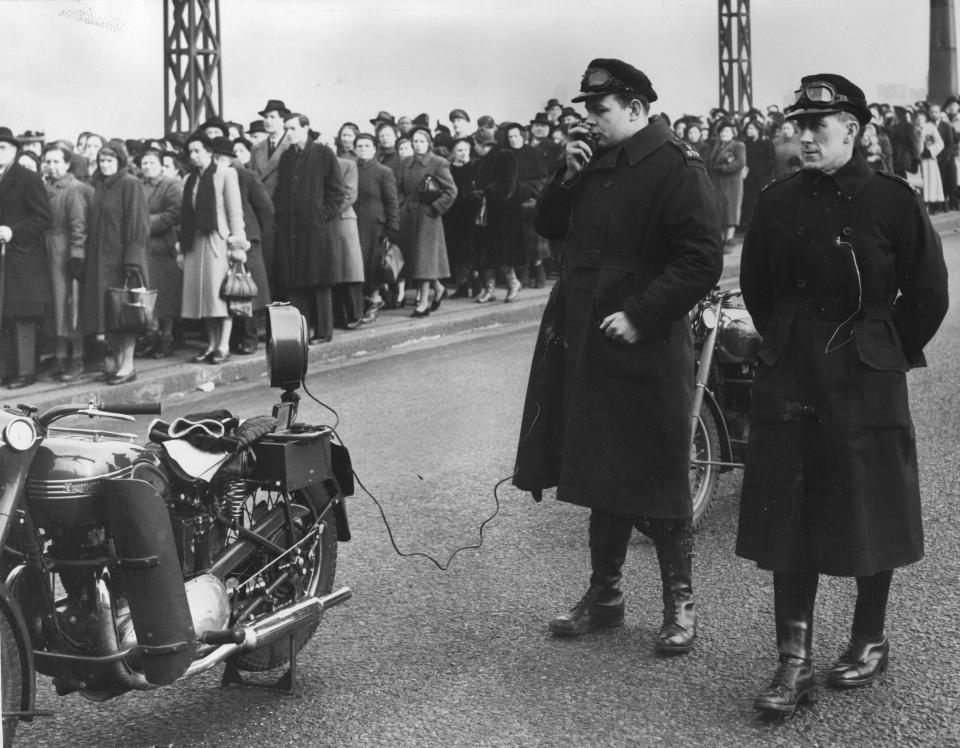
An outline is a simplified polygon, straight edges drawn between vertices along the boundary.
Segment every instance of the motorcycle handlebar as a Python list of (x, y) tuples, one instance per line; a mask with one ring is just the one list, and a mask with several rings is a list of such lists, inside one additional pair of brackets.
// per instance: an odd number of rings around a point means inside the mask
[(128, 415), (160, 415), (162, 405), (160, 401), (149, 401), (147, 402), (133, 402), (101, 403), (98, 409), (107, 412)]

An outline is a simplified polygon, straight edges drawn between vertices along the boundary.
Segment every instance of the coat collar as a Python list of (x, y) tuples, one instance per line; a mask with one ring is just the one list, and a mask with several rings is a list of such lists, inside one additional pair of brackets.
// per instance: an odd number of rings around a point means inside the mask
[(674, 138), (674, 134), (662, 118), (656, 117), (650, 121), (648, 125), (625, 141), (604, 154), (594, 162), (594, 168), (614, 168), (619, 158), (621, 151), (625, 154), (629, 164), (633, 166)]
[(875, 172), (870, 167), (860, 152), (855, 149), (852, 158), (831, 176), (819, 171), (811, 172), (807, 183), (815, 187), (819, 186), (824, 179), (832, 179), (845, 197), (854, 198), (874, 176)]

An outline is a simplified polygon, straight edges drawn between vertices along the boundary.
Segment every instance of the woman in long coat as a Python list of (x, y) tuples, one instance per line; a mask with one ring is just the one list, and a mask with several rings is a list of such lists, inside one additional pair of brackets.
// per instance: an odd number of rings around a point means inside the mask
[(735, 131), (733, 125), (728, 122), (723, 122), (718, 125), (717, 132), (718, 138), (708, 156), (707, 168), (720, 202), (720, 212), (725, 245), (732, 241), (736, 227), (739, 225), (743, 195), (743, 171), (746, 166), (746, 150), (744, 144), (734, 139)]
[(527, 282), (528, 270), (532, 270), (536, 287), (544, 287), (546, 278), (543, 260), (549, 257), (549, 246), (540, 240), (533, 225), (536, 202), (547, 178), (546, 168), (538, 153), (526, 143), (524, 128), (518, 123), (511, 123), (505, 127), (508, 146), (514, 151), (518, 161), (518, 190), (521, 203), (521, 215), (526, 256), (523, 262), (518, 265), (521, 284)]
[(182, 316), (189, 319), (203, 319), (207, 335), (207, 350), (191, 359), (196, 363), (221, 364), (230, 357), (229, 342), (232, 325), (226, 302), (220, 296), (220, 289), (229, 269), (230, 255), (245, 258), (249, 244), (246, 240), (243, 212), (237, 173), (232, 168), (213, 163), (213, 144), (204, 134), (194, 133), (186, 144), (193, 168), (185, 184), (181, 217), (180, 250), (184, 273)]
[(80, 181), (68, 170), (71, 164), (71, 153), (65, 145), (51, 143), (44, 151), (43, 162), (52, 217), (51, 225), (42, 238), (47, 255), (52, 305), (52, 332), (55, 337), (56, 367), (50, 372), (53, 377), (65, 382), (75, 381), (83, 372), (83, 346), (82, 333), (73, 316), (79, 312), (79, 284), (74, 295), (74, 280), (80, 281), (86, 254), (87, 232), (87, 218), (94, 191), (91, 186)]
[(375, 137), (368, 134), (362, 134), (356, 139), (355, 148), (357, 155), (358, 180), (357, 199), (354, 203), (365, 277), (364, 290), (367, 307), (363, 321), (371, 322), (384, 304), (380, 291), (379, 269), (373, 266), (372, 260), (375, 249), (385, 237), (395, 243), (399, 234), (399, 208), (396, 178), (393, 170), (377, 161), (377, 145)]
[(140, 157), (141, 178), (150, 216), (150, 232), (147, 256), (149, 273), (153, 287), (158, 291), (156, 313), (158, 320), (158, 335), (143, 353), (154, 358), (163, 358), (170, 355), (173, 340), (172, 333), (174, 321), (180, 317), (182, 302), (183, 274), (177, 261), (176, 243), (183, 195), (182, 183), (178, 180), (162, 176), (161, 152), (147, 149)]
[(762, 188), (774, 179), (775, 157), (771, 141), (766, 138), (759, 122), (751, 120), (744, 125), (742, 135), (745, 151), (747, 173), (743, 181), (743, 195), (739, 225), (745, 231), (752, 215)]
[(107, 340), (117, 365), (112, 370), (108, 364), (105, 376), (108, 384), (119, 384), (134, 380), (134, 351), (137, 335), (128, 333), (112, 333), (108, 330), (105, 312), (105, 297), (110, 287), (124, 287), (125, 280), (135, 283), (140, 279), (149, 288), (147, 269), (147, 247), (149, 232), (149, 211), (140, 181), (127, 171), (127, 154), (122, 144), (110, 142), (100, 149), (96, 158), (98, 170), (91, 180), (95, 190), (88, 223), (88, 243), (81, 306), (84, 332), (89, 335), (107, 334)]
[(457, 138), (452, 145), (451, 174), (457, 187), (457, 196), (449, 211), (442, 218), (453, 280), (457, 287), (452, 298), (471, 296), (480, 284), (476, 268), (475, 245), (478, 213), (483, 200), (475, 184), (477, 163), (471, 159), (472, 144), (468, 138)]
[(496, 270), (500, 269), (506, 277), (508, 285), (508, 296), (515, 296), (521, 286), (513, 268), (526, 262), (525, 240), (519, 184), (519, 166), (517, 157), (513, 149), (495, 146), (480, 160), (477, 175), (477, 183), (487, 201), (487, 224), (481, 235), (481, 271), (484, 287), (476, 301), (481, 304), (495, 300)]
[[(411, 316), (423, 317), (438, 309), (447, 292), (440, 279), (450, 276), (450, 271), (441, 216), (452, 206), (458, 193), (446, 160), (432, 153), (432, 138), (427, 128), (416, 128), (411, 138), (415, 154), (401, 165), (398, 193), (400, 204), (400, 248), (404, 255), (407, 277), (419, 281), (419, 303)], [(426, 188), (432, 179), (437, 192)], [(435, 297), (431, 303), (429, 291), (432, 285)]]
[(331, 221), (331, 231), (334, 241), (334, 251), (332, 255), (332, 272), (334, 280), (333, 297), (334, 325), (347, 329), (354, 329), (362, 323), (363, 307), (364, 262), (360, 242), (357, 216), (354, 207), (358, 194), (358, 169), (355, 154), (351, 157), (337, 156), (345, 193), (339, 211)]
[(920, 164), (920, 173), (922, 180), (923, 199), (927, 206), (929, 212), (934, 212), (945, 201), (944, 188), (937, 159), (944, 147), (944, 143), (935, 123), (930, 122), (926, 112), (918, 111), (915, 116), (915, 128), (921, 155)]

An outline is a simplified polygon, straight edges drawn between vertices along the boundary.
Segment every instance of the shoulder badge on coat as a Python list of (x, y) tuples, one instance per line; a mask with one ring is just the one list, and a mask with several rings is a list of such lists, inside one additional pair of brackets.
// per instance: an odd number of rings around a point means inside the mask
[(689, 164), (694, 163), (699, 164), (703, 164), (703, 159), (699, 152), (687, 143), (677, 138), (672, 138), (669, 142), (680, 151), (681, 155), (684, 157), (685, 163)]

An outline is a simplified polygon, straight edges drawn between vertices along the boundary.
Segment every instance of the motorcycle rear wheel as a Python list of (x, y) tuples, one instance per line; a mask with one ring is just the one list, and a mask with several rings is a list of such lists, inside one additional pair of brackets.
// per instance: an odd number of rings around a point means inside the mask
[[(337, 531), (335, 514), (329, 511), (320, 524), (321, 532), (315, 541), (309, 542), (303, 555), (304, 563), (301, 574), (297, 580), (283, 584), (276, 592), (277, 604), (271, 608), (271, 612), (284, 607), (308, 596), (322, 596), (332, 591), (337, 561)], [(275, 532), (269, 539), (276, 544), (288, 547), (304, 537), (317, 522), (319, 518), (310, 499), (317, 503), (326, 496), (318, 487), (310, 487), (292, 494), (293, 503), (310, 509), (304, 516), (294, 520), (292, 527), (286, 524)], [(241, 671), (260, 672), (280, 667), (289, 663), (291, 651), (289, 638), (237, 654), (231, 661)], [(300, 652), (317, 628), (315, 624), (298, 630), (294, 636), (294, 652)], [(254, 554), (239, 571), (242, 576), (244, 571), (262, 567), (271, 560), (269, 553), (263, 551)], [(268, 572), (263, 575), (266, 582), (272, 582), (277, 576), (276, 572)]]
[(701, 410), (691, 445), (690, 487), (693, 507), (692, 524), (695, 530), (702, 524), (711, 507), (720, 471), (719, 465), (704, 464), (721, 459), (719, 430), (713, 413), (705, 403)]

